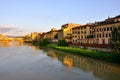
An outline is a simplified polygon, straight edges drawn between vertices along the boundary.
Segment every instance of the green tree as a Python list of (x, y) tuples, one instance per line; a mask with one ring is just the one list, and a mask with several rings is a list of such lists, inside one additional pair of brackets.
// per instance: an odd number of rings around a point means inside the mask
[(58, 40), (58, 44), (56, 45), (61, 46), (68, 46), (68, 45), (65, 39), (60, 39), (62, 40)]
[(48, 38), (42, 38), (42, 40), (41, 38), (39, 42), (40, 46), (45, 46), (49, 44), (49, 42)]
[(118, 28), (114, 28), (114, 30), (112, 32), (112, 37), (110, 42), (110, 46), (114, 53), (115, 52), (117, 55), (117, 57), (120, 61), (120, 25)]

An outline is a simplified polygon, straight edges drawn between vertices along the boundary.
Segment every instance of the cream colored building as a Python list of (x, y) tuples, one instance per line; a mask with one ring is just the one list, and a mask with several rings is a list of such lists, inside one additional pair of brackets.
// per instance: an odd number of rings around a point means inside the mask
[(93, 24), (85, 24), (87, 25), (83, 25), (73, 28), (72, 29), (72, 43), (92, 43), (93, 41), (89, 38), (88, 40), (88, 37), (92, 37), (92, 32), (93, 34), (92, 29), (94, 27), (90, 26)]
[(113, 18), (109, 18), (104, 21), (99, 22), (91, 23), (85, 25), (77, 26), (79, 27), (72, 28), (72, 43), (80, 43), (95, 44), (107, 44), (109, 43), (112, 36), (112, 33), (113, 29), (118, 27), (119, 25), (120, 27), (120, 15), (118, 16), (117, 16)]
[(119, 25), (120, 27), (120, 21), (119, 23), (115, 23), (111, 24), (102, 25), (94, 27), (94, 34), (93, 32), (94, 40), (93, 38), (94, 43), (99, 44), (108, 44), (109, 43), (112, 36), (112, 33), (113, 29), (118, 27)]

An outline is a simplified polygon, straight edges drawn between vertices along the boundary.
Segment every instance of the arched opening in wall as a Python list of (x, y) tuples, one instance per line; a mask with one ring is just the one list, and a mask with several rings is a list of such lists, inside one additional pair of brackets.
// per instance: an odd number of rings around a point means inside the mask
[(105, 44), (105, 39), (102, 39), (102, 44)]

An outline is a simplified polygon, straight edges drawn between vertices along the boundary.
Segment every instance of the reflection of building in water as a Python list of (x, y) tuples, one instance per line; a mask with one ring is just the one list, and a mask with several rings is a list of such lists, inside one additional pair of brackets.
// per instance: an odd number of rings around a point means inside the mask
[(18, 44), (19, 46), (24, 44), (22, 43), (24, 42), (19, 42)]
[(38, 51), (39, 50), (39, 46), (31, 46), (34, 51)]
[(1, 43), (0, 41), (0, 46), (19, 46), (23, 45), (23, 42), (13, 41), (8, 41), (10, 42), (6, 41), (2, 41)]
[(73, 58), (72, 58), (69, 56), (65, 56), (63, 62), (64, 64), (71, 68), (73, 64)]
[(89, 71), (93, 68), (91, 67), (92, 65), (91, 66), (88, 62), (87, 64), (88, 60), (82, 57), (75, 56), (66, 54), (57, 54), (59, 60), (63, 62), (64, 64), (64, 58), (65, 60), (66, 56), (70, 56), (67, 58), (71, 59), (72, 65), (72, 66), (80, 68), (85, 71)]
[(53, 59), (57, 59), (57, 57), (56, 52), (53, 51), (49, 51), (47, 55), (52, 57)]
[(9, 43), (7, 42), (0, 42), (0, 46), (9, 46)]
[[(110, 66), (111, 65), (103, 64), (103, 63), (97, 63), (97, 62), (94, 62), (94, 66), (93, 66), (93, 69), (94, 71), (93, 72), (94, 75), (98, 76), (98, 77), (101, 77), (108, 80), (115, 80), (120, 78), (120, 66), (116, 67), (115, 66)], [(117, 74), (118, 76), (115, 77), (112, 77), (112, 75)], [(107, 77), (107, 76), (111, 76), (111, 77)], [(115, 79), (115, 78), (117, 78)], [(106, 77), (105, 76), (106, 76)]]
[(117, 75), (116, 78), (119, 79), (120, 77), (120, 66), (114, 66), (113, 64), (113, 66), (109, 64), (101, 62), (96, 60), (96, 61), (92, 59), (87, 58), (79, 56), (67, 54), (68, 53), (56, 53), (57, 56), (60, 61), (61, 61), (68, 66), (69, 65), (73, 65), (71, 66), (77, 67), (86, 72), (94, 72), (92, 73), (98, 77), (101, 77), (108, 80), (115, 80), (115, 78), (113, 78), (109, 79), (110, 76), (116, 74)]

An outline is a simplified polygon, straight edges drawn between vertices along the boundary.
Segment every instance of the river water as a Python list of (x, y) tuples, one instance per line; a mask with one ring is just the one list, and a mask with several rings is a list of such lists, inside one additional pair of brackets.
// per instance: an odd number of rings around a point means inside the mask
[(44, 49), (30, 45), (31, 44), (26, 44), (10, 43), (8, 44), (4, 43), (0, 43), (0, 80), (120, 80), (120, 65), (113, 64), (91, 59), (84, 57), (66, 53), (59, 51), (58, 51), (51, 49), (44, 48)]

